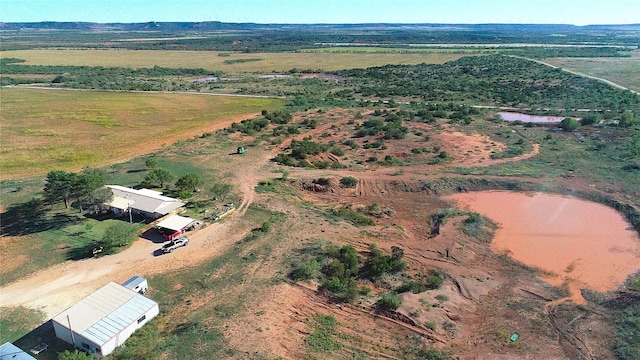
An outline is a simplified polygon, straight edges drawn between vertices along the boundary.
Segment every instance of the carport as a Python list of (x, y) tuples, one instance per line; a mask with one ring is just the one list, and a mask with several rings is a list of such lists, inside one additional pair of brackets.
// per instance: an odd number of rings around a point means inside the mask
[(177, 215), (173, 215), (157, 224), (157, 228), (162, 234), (166, 240), (171, 240), (178, 237), (191, 227), (194, 227), (197, 221), (197, 220), (188, 217), (184, 217)]

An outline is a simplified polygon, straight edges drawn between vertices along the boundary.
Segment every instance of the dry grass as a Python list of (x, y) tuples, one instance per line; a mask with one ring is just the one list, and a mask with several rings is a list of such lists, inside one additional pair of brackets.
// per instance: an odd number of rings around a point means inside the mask
[(284, 100), (273, 99), (175, 94), (157, 94), (21, 89), (7, 89), (0, 90), (2, 105), (0, 120), (2, 124), (2, 140), (0, 144), (0, 179), (6, 179), (39, 175), (55, 169), (77, 170), (85, 166), (96, 166), (121, 161), (140, 154), (151, 152), (166, 144), (226, 126), (232, 121), (239, 121), (265, 109), (274, 109), (280, 106)]
[[(469, 54), (453, 54), (444, 52), (424, 51), (405, 53), (303, 53), (254, 53), (248, 54), (232, 53), (227, 57), (218, 56), (218, 52), (212, 51), (117, 50), (20, 50), (1, 52), (1, 58), (18, 58), (26, 60), (26, 64), (35, 65), (62, 65), (117, 66), (137, 68), (157, 66), (168, 67), (203, 68), (214, 71), (235, 72), (261, 72), (284, 71), (292, 68), (333, 70), (377, 66), (394, 64), (442, 63), (456, 59)], [(260, 58), (264, 60), (240, 63), (224, 64), (224, 60), (249, 59)]]
[(608, 80), (626, 87), (632, 90), (640, 91), (640, 51), (631, 52), (631, 57), (625, 58), (561, 58), (545, 59), (544, 61), (559, 67)]

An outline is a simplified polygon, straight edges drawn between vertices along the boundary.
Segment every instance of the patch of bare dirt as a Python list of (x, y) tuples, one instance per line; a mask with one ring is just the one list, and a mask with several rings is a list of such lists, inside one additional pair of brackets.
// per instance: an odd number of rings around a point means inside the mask
[[(548, 315), (548, 304), (562, 296), (561, 292), (536, 278), (531, 270), (492, 252), (489, 243), (472, 238), (458, 231), (463, 217), (449, 219), (436, 236), (431, 235), (429, 214), (450, 204), (423, 191), (419, 182), (434, 166), (422, 164), (397, 168), (368, 166), (365, 160), (374, 151), (337, 157), (339, 162), (353, 164), (345, 170), (318, 170), (290, 169), (289, 185), (302, 191), (299, 198), (314, 205), (301, 208), (298, 199), (284, 200), (281, 194), (256, 194), (254, 189), (259, 180), (274, 177), (275, 165), (268, 160), (290, 144), (290, 139), (276, 147), (250, 148), (247, 154), (221, 166), (235, 173), (235, 181), (242, 194), (242, 206), (227, 218), (190, 234), (191, 242), (188, 246), (168, 255), (153, 257), (158, 245), (141, 238), (129, 249), (113, 256), (65, 263), (0, 288), (0, 306), (21, 305), (40, 309), (52, 316), (110, 280), (121, 282), (133, 275), (149, 275), (188, 267), (219, 255), (242, 238), (252, 227), (242, 217), (251, 203), (257, 202), (287, 214), (284, 231), (286, 239), (274, 245), (272, 257), (250, 264), (244, 270), (245, 280), (238, 291), (245, 291), (249, 298), (245, 307), (225, 323), (225, 335), (232, 347), (242, 352), (237, 358), (259, 355), (276, 358), (297, 359), (309, 356), (305, 341), (311, 333), (313, 317), (318, 313), (332, 315), (338, 320), (339, 339), (350, 346), (339, 357), (401, 358), (403, 349), (444, 349), (463, 359), (574, 359), (573, 350), (595, 355), (596, 340), (584, 335), (599, 324), (598, 318), (586, 316), (571, 323), (571, 312), (563, 312), (555, 318)], [(393, 245), (403, 248), (410, 276), (419, 277), (436, 268), (446, 274), (442, 288), (417, 294), (403, 293), (404, 304), (395, 312), (382, 313), (375, 310), (376, 295), (391, 290), (401, 284), (401, 279), (390, 277), (376, 283), (362, 282), (373, 291), (353, 304), (336, 304), (318, 291), (318, 284), (281, 282), (282, 273), (289, 270), (282, 264), (296, 251), (304, 251), (310, 240), (319, 238), (335, 243), (352, 245), (365, 257), (372, 242), (388, 253)], [(451, 133), (434, 135), (442, 148), (455, 154), (456, 163), (436, 166), (438, 170), (451, 165), (477, 166), (490, 164), (489, 153), (504, 146), (479, 136)], [(299, 141), (310, 135), (327, 142), (332, 138), (337, 144), (351, 137), (343, 127), (356, 116), (345, 110), (337, 109), (321, 115), (312, 114), (296, 115), (294, 121), (316, 116), (334, 119), (296, 137)], [(387, 211), (375, 217), (376, 226), (360, 228), (324, 217), (322, 211), (340, 206), (364, 207), (374, 203)], [(217, 289), (181, 306), (179, 311), (189, 312), (209, 297), (222, 296), (227, 289)], [(416, 144), (389, 141), (388, 154), (408, 155)], [(359, 181), (355, 189), (341, 188), (338, 183), (341, 176), (356, 176)], [(563, 343), (570, 322), (583, 346), (575, 342)], [(327, 176), (331, 184), (314, 187), (312, 179)], [(217, 155), (199, 157), (202, 164), (215, 160)], [(314, 355), (319, 358), (335, 358), (333, 353)], [(515, 343), (508, 339), (514, 332), (521, 336)], [(281, 281), (271, 286), (263, 285), (275, 278)]]

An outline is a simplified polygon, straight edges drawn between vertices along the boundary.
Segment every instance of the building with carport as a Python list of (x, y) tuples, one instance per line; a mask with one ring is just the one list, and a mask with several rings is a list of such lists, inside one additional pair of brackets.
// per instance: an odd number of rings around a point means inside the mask
[(116, 185), (105, 185), (113, 192), (113, 198), (105, 204), (111, 208), (116, 213), (136, 212), (148, 218), (157, 219), (162, 217), (176, 210), (186, 204), (176, 199), (164, 196), (158, 191), (147, 189), (134, 189)]
[(159, 313), (158, 303), (140, 294), (113, 282), (111, 282), (54, 317), (52, 321), (56, 336), (82, 350), (93, 353), (98, 353), (105, 356), (114, 351), (116, 347), (122, 345), (131, 335)]
[(172, 240), (178, 237), (188, 230), (196, 227), (199, 225), (197, 220), (188, 217), (184, 217), (177, 215), (171, 215), (156, 225), (159, 232), (163, 235), (166, 240)]

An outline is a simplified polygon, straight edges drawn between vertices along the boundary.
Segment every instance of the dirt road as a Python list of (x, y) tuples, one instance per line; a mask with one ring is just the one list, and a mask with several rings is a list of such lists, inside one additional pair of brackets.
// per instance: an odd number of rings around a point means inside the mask
[(240, 214), (232, 213), (224, 222), (212, 224), (189, 235), (191, 241), (188, 246), (166, 255), (154, 256), (154, 252), (162, 245), (143, 238), (138, 240), (128, 249), (118, 254), (99, 258), (65, 262), (8, 285), (0, 289), (0, 306), (23, 306), (41, 310), (49, 317), (53, 316), (110, 281), (122, 282), (134, 275), (150, 275), (196, 264), (214, 256), (227, 248), (242, 235), (235, 226)]
[(623, 90), (628, 90), (634, 93), (639, 94), (639, 92), (630, 89), (622, 85), (618, 84), (606, 79), (594, 76), (563, 68), (561, 68), (552, 64), (538, 60), (533, 59), (519, 56), (511, 55), (513, 57), (519, 58), (527, 60), (541, 64), (556, 69), (560, 68), (563, 71), (582, 77), (590, 78), (596, 80), (603, 82), (615, 88)]

